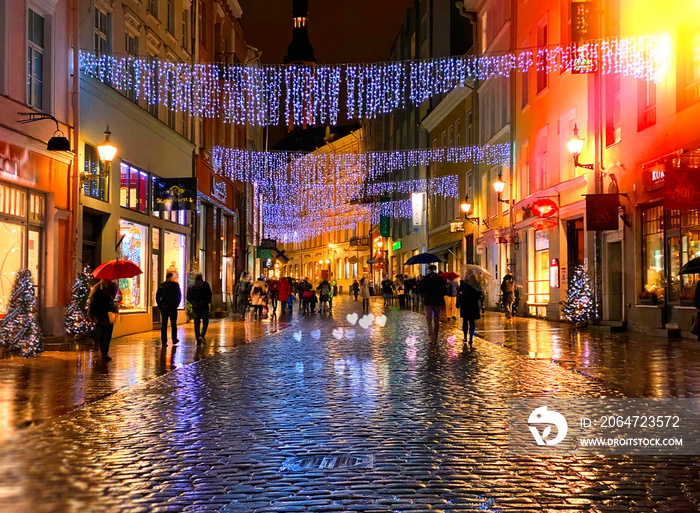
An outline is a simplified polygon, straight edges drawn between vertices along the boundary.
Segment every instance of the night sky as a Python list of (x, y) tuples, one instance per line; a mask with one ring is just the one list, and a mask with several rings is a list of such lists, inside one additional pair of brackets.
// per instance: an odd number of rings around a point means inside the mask
[[(347, 2), (331, 0), (309, 0), (309, 37), (319, 64), (351, 62), (375, 62), (388, 60), (392, 45), (405, 18), (405, 11), (413, 4), (413, 0), (352, 0)], [(247, 44), (262, 50), (262, 63), (282, 63), (292, 34), (292, 0), (239, 0), (243, 10), (242, 23)]]

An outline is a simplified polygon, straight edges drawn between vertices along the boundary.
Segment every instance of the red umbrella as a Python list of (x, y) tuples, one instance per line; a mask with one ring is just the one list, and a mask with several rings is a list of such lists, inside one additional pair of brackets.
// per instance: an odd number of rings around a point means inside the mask
[(119, 259), (106, 262), (102, 264), (92, 273), (93, 277), (101, 279), (107, 279), (111, 280), (125, 278), (130, 278), (143, 273), (143, 271), (134, 263), (128, 260), (122, 260)]

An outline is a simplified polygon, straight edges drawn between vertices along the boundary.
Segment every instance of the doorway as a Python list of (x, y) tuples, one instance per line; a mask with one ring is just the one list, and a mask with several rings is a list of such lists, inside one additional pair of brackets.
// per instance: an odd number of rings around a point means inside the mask
[(603, 319), (613, 321), (619, 321), (623, 320), (623, 298), (622, 241), (617, 241), (606, 244), (606, 255), (604, 268), (605, 278), (605, 289), (603, 293)]
[(105, 215), (99, 214), (95, 214), (88, 212), (84, 212), (83, 217), (82, 264), (83, 267), (89, 266), (90, 270), (94, 270), (102, 263), (101, 248), (101, 237), (105, 222)]

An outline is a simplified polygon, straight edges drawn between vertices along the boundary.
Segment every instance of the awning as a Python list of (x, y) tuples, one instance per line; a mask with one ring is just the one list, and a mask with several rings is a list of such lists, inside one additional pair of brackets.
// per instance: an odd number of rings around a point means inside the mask
[(446, 252), (450, 252), (454, 254), (452, 249), (462, 244), (458, 241), (453, 242), (447, 243), (436, 246), (427, 250), (428, 253), (439, 255)]

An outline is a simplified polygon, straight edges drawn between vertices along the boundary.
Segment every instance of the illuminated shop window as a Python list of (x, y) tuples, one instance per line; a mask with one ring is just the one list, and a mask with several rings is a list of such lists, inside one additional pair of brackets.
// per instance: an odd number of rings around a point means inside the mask
[(118, 280), (121, 298), (120, 305), (120, 310), (129, 311), (146, 311), (146, 281), (144, 277), (148, 276), (146, 267), (147, 259), (147, 249), (149, 241), (148, 230), (146, 226), (121, 219), (120, 224), (120, 235), (123, 239), (119, 247), (118, 258), (133, 261), (144, 273), (131, 278)]
[(186, 258), (186, 236), (182, 234), (166, 231), (164, 232), (162, 252), (164, 261), (165, 272), (161, 279), (165, 280), (165, 274), (169, 272), (173, 273), (173, 280), (179, 283), (182, 293), (182, 300), (179, 307), (184, 309), (185, 294), (187, 283)]

